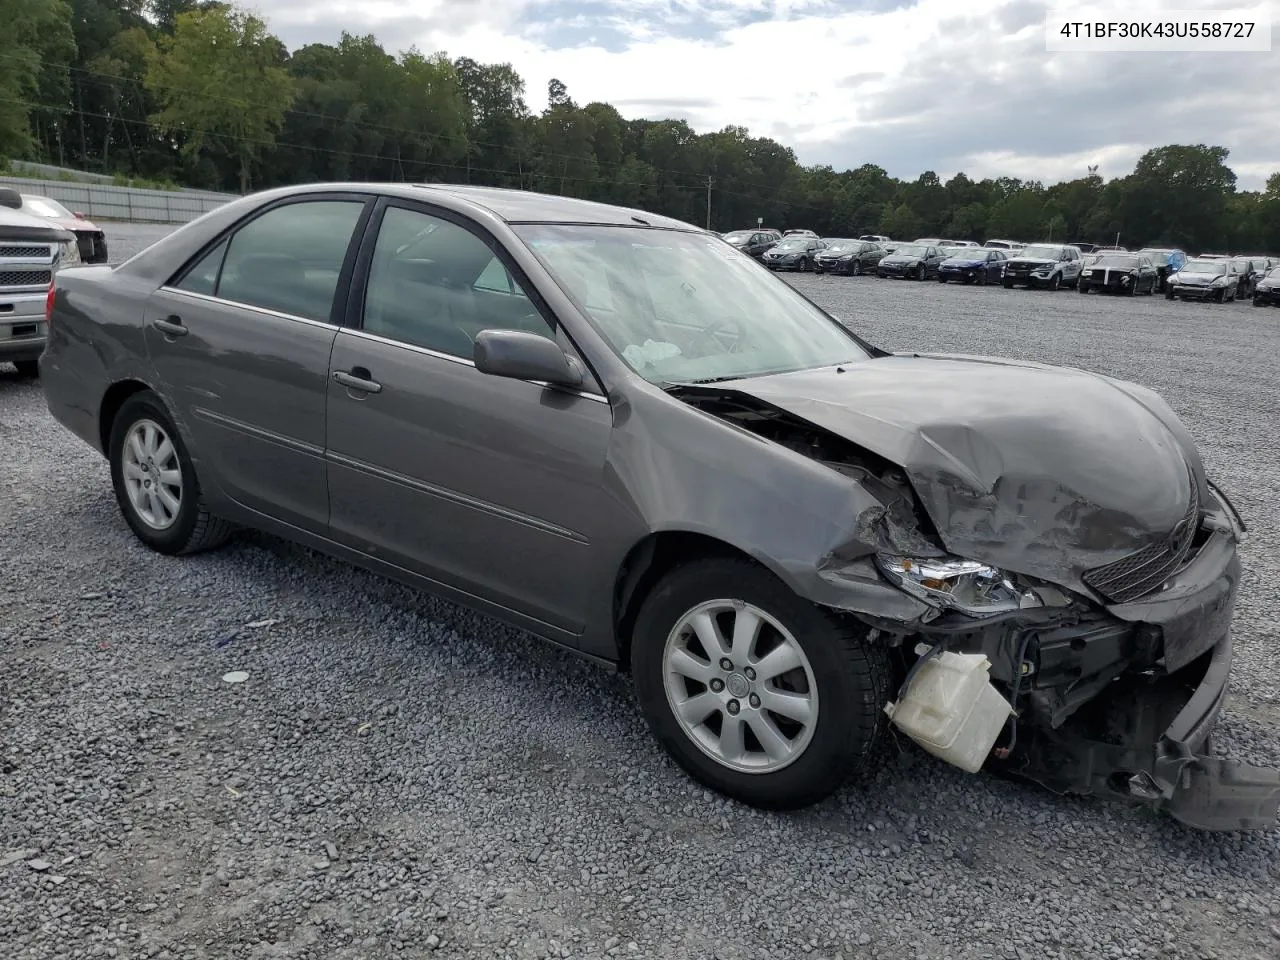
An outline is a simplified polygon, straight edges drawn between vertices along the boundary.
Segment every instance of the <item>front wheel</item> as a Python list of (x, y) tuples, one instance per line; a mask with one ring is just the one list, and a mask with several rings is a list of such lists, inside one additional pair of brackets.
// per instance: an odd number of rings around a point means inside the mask
[(915, 279), (918, 281), (923, 281), (926, 277), (926, 267), (921, 263), (917, 268), (915, 274)]
[(1014, 283), (1010, 280), (1002, 280), (1002, 284), (1005, 289), (1013, 289)]
[(1083, 295), (1088, 293), (1090, 288), (1087, 284), (1082, 283), (1077, 285), (1077, 289), (1078, 293)]
[(851, 270), (852, 275), (857, 276), (861, 276), (863, 273), (863, 263), (859, 260), (855, 260), (852, 265)]
[(1048, 290), (1055, 292), (1060, 289), (1062, 281), (1061, 275), (1055, 273), (1051, 278), (1048, 284)]
[(177, 429), (158, 396), (149, 390), (128, 397), (113, 421), (108, 446), (108, 457), (115, 496), (126, 522), (140, 541), (159, 553), (171, 555), (191, 553), (215, 547), (224, 542), (233, 530), (229, 523), (210, 514), (205, 507), (196, 472)]
[(13, 362), (19, 376), (25, 378), (37, 378), (39, 375), (39, 364), (37, 360), (19, 360)]
[(764, 567), (741, 559), (708, 559), (681, 565), (666, 575), (643, 603), (633, 634), (632, 663), (638, 697), (650, 729), (674, 760), (697, 781), (741, 802), (766, 809), (797, 809), (823, 800), (866, 763), (883, 730), (883, 708), (888, 695), (889, 669), (884, 648), (868, 642), (865, 628), (804, 600)]

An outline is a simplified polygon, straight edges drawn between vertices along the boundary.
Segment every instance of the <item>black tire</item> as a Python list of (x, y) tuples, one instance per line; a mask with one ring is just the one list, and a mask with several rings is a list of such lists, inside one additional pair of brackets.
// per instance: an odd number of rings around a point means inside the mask
[[(124, 402), (112, 423), (108, 448), (108, 456), (113, 486), (118, 504), (126, 522), (140, 541), (157, 552), (168, 555), (182, 555), (215, 548), (223, 544), (235, 529), (226, 521), (214, 516), (206, 509), (196, 473), (179, 432), (158, 396), (150, 391), (142, 391), (131, 396)], [(131, 502), (125, 485), (123, 459), (124, 446), (131, 428), (142, 420), (149, 420), (160, 426), (172, 444), (180, 472), (182, 484), (178, 510), (171, 525), (158, 531), (145, 521)]]
[(917, 268), (915, 278), (918, 281), (924, 281), (927, 275), (927, 271), (924, 264), (920, 264)]
[(1077, 292), (1081, 294), (1087, 294), (1090, 288), (1089, 285), (1081, 283), (1077, 285)]
[(1174, 291), (1170, 288), (1166, 287), (1165, 294), (1165, 298), (1170, 301), (1174, 300), (1175, 296)]
[(803, 273), (808, 272), (809, 268), (809, 264), (807, 259), (803, 258), (799, 262), (799, 272)]
[(937, 282), (944, 284), (947, 282), (945, 275), (939, 274), (937, 278)]
[(855, 259), (851, 267), (851, 273), (855, 276), (861, 276), (863, 273), (863, 264), (860, 260)]
[(19, 376), (25, 378), (37, 378), (39, 375), (39, 367), (38, 360), (19, 360), (13, 362)]
[(1253, 307), (1260, 307), (1265, 306), (1264, 302), (1259, 298), (1255, 296), (1252, 301)]
[(1128, 291), (1128, 295), (1131, 297), (1137, 296), (1137, 289), (1138, 285), (1135, 281), (1135, 283), (1131, 285)]
[[(799, 597), (768, 570), (750, 561), (717, 558), (693, 561), (673, 569), (655, 587), (643, 603), (634, 629), (631, 658), (638, 699), (651, 731), (677, 764), (698, 782), (743, 803), (764, 809), (791, 810), (817, 803), (838, 789), (852, 773), (864, 770), (872, 751), (884, 734), (884, 705), (889, 697), (890, 670), (885, 648), (865, 641), (866, 628)], [(685, 614), (704, 602), (725, 598), (739, 599), (758, 607), (788, 629), (808, 659), (818, 694), (818, 717), (807, 745), (795, 760), (772, 773), (747, 773), (728, 767), (705, 752), (681, 726), (669, 702), (664, 681), (663, 657), (669, 635)]]
[(1052, 275), (1048, 284), (1048, 289), (1053, 292), (1057, 291), (1061, 288), (1062, 279), (1060, 274), (1056, 273)]
[(980, 270), (975, 277), (976, 284), (983, 287), (989, 283), (989, 276), (987, 270)]
[(1014, 287), (1014, 283), (1010, 280), (1003, 280), (1002, 284), (1005, 289), (1011, 289)]

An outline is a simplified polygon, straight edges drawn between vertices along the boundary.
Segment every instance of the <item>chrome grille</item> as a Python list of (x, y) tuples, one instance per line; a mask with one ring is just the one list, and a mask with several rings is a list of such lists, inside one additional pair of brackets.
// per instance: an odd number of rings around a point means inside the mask
[(1113, 603), (1127, 603), (1150, 594), (1171, 577), (1187, 558), (1199, 526), (1201, 507), (1198, 487), (1193, 476), (1191, 482), (1191, 502), (1184, 517), (1164, 541), (1147, 547), (1118, 561), (1087, 571), (1082, 578), (1087, 585)]
[(38, 270), (6, 271), (0, 270), (0, 287), (35, 286), (48, 286), (52, 279), (52, 272), (48, 270)]
[(17, 258), (43, 260), (48, 260), (51, 255), (50, 245), (14, 245), (0, 244), (0, 258), (7, 258), (12, 259)]

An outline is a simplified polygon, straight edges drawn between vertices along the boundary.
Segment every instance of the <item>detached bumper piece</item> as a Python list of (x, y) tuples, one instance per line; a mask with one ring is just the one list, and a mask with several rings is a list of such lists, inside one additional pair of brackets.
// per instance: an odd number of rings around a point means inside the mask
[(1229, 634), (1208, 652), (1173, 675), (1124, 677), (1113, 683), (1105, 694), (1083, 706), (1057, 729), (1028, 725), (1025, 741), (1020, 738), (1016, 757), (996, 768), (1032, 780), (1056, 792), (1082, 794), (1143, 803), (1199, 830), (1235, 831), (1274, 828), (1280, 807), (1280, 772), (1207, 755), (1209, 735), (1223, 704), (1231, 661), (1231, 640)]

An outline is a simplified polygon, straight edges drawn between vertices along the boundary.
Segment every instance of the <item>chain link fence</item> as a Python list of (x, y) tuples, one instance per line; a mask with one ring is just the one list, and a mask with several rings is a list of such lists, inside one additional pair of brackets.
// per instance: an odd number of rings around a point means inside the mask
[(177, 190), (171, 191), (63, 181), (0, 176), (0, 185), (10, 187), (22, 193), (47, 196), (90, 219), (116, 220), (146, 223), (185, 223), (238, 197), (238, 195), (192, 190)]

